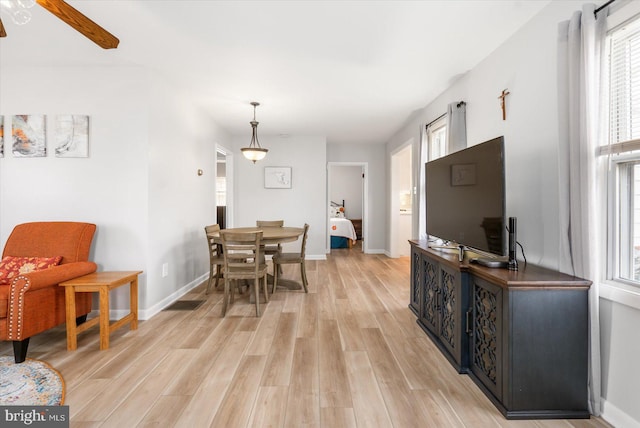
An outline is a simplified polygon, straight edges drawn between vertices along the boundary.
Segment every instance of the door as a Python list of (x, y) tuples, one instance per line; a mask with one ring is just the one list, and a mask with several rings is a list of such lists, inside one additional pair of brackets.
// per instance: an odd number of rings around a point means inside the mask
[[(360, 246), (361, 252), (366, 252), (367, 246), (368, 221), (367, 170), (367, 163), (355, 162), (328, 162), (328, 192), (327, 211), (332, 201), (341, 204), (344, 200), (345, 212), (345, 217), (351, 220), (354, 225)], [(327, 233), (327, 248), (330, 248), (330, 233)], [(329, 226), (327, 223), (327, 231), (329, 231)]]
[(391, 171), (390, 238), (390, 253), (391, 257), (404, 257), (410, 255), (410, 244), (407, 242), (412, 238), (413, 210), (413, 200), (412, 159), (412, 147), (411, 140), (398, 151), (392, 154), (391, 163)]

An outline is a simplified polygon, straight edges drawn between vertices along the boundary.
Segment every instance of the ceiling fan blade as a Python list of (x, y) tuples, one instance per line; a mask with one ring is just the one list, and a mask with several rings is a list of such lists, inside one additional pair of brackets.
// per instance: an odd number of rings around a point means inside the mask
[(74, 8), (63, 0), (36, 0), (37, 3), (78, 31), (103, 48), (106, 49), (116, 48), (120, 40)]
[(0, 37), (6, 37), (7, 35), (7, 34), (5, 30), (4, 26), (0, 18)]

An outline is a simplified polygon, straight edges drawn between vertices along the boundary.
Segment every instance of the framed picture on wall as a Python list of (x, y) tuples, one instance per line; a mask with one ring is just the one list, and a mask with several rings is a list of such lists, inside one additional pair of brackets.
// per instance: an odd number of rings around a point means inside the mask
[(26, 114), (24, 115), (14, 115), (12, 118), (12, 129), (11, 133), (13, 141), (12, 152), (14, 157), (46, 157), (46, 132), (45, 115), (39, 114)]
[(276, 188), (285, 189), (290, 189), (292, 186), (291, 167), (265, 167), (264, 172), (264, 187), (268, 189), (278, 189)]
[(54, 130), (55, 157), (63, 157), (84, 158), (88, 157), (89, 135), (89, 115), (55, 115)]

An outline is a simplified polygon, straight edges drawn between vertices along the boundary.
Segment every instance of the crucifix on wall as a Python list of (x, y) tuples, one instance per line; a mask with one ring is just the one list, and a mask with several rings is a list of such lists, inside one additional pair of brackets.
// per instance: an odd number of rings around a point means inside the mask
[(502, 117), (504, 121), (505, 119), (506, 121), (506, 106), (505, 102), (506, 96), (510, 94), (510, 92), (508, 92), (508, 89), (503, 89), (501, 95), (497, 98), (501, 100)]

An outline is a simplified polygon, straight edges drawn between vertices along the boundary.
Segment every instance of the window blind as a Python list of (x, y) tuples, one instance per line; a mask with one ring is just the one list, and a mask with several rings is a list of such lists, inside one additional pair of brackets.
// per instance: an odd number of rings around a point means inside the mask
[(620, 153), (640, 149), (636, 140), (640, 140), (640, 23), (636, 21), (613, 32), (610, 37), (609, 104), (609, 147), (603, 147), (600, 153)]

